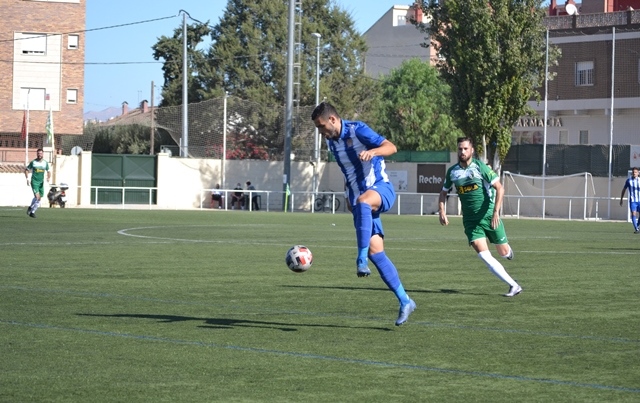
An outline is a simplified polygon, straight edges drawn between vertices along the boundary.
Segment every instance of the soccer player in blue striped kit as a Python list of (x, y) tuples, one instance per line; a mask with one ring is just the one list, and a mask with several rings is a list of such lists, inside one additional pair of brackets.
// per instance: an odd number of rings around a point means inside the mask
[(406, 322), (409, 316), (416, 309), (416, 304), (407, 294), (400, 279), (396, 268), (384, 251), (384, 234), (380, 214), (390, 209), (395, 201), (395, 191), (385, 171), (384, 157), (394, 154), (397, 150), (394, 144), (378, 134), (362, 122), (343, 120), (331, 103), (323, 102), (314, 109), (311, 117), (319, 131), (325, 137), (328, 148), (334, 156), (344, 176), (347, 189), (348, 199), (354, 219), (358, 251), (356, 262), (356, 273), (358, 277), (366, 277), (370, 275), (369, 258), (378, 271), (383, 281), (399, 300), (400, 306), (399, 313), (395, 325), (399, 326)]
[(638, 221), (640, 213), (640, 187), (639, 168), (635, 167), (632, 170), (632, 176), (626, 180), (621, 193), (620, 204), (622, 207), (625, 192), (628, 188), (629, 193), (628, 199), (632, 222), (634, 229), (634, 233), (636, 234), (640, 233), (639, 225)]

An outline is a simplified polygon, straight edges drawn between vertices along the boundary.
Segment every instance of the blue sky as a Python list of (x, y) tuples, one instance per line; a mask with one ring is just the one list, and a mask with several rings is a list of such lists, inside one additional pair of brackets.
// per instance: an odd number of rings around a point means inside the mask
[[(86, 32), (84, 111), (100, 111), (113, 106), (118, 107), (126, 100), (131, 107), (136, 107), (141, 100), (150, 98), (152, 80), (155, 85), (155, 103), (159, 103), (159, 96), (163, 82), (161, 64), (153, 59), (151, 46), (155, 44), (160, 36), (172, 36), (174, 29), (181, 25), (183, 17), (178, 15), (181, 9), (187, 11), (191, 17), (204, 22), (208, 20), (213, 25), (219, 22), (227, 3), (223, 0), (183, 0), (179, 2), (172, 0), (87, 0), (86, 13), (86, 30), (122, 25), (124, 26)], [(355, 22), (356, 29), (363, 33), (395, 4), (408, 5), (414, 1), (370, 0), (363, 2), (356, 2), (348, 0), (337, 0), (336, 4), (351, 14)], [(159, 20), (140, 24), (126, 25), (148, 20)]]

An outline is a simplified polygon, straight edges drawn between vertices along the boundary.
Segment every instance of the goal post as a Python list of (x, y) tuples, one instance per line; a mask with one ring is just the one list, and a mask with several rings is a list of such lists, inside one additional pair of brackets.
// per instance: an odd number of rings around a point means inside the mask
[(502, 209), (502, 213), (506, 216), (549, 218), (561, 218), (568, 219), (581, 218), (585, 220), (594, 218), (594, 201), (596, 193), (592, 175), (588, 172), (562, 176), (530, 176), (504, 171), (502, 177), (502, 183), (505, 190)]

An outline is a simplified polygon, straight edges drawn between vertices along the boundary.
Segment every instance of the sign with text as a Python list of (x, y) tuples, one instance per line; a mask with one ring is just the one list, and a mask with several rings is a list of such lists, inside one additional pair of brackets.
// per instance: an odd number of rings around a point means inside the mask
[(417, 193), (440, 193), (442, 189), (444, 182), (446, 171), (446, 165), (442, 164), (417, 164)]

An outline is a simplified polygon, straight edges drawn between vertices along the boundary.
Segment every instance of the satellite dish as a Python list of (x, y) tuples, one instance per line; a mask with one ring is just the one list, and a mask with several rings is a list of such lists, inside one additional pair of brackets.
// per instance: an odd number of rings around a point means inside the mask
[(565, 11), (566, 11), (568, 15), (576, 15), (578, 10), (575, 4), (566, 4), (565, 7)]
[(82, 152), (83, 151), (81, 147), (79, 146), (74, 146), (71, 150), (71, 155), (80, 155)]

